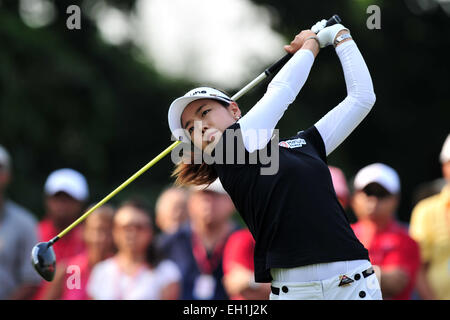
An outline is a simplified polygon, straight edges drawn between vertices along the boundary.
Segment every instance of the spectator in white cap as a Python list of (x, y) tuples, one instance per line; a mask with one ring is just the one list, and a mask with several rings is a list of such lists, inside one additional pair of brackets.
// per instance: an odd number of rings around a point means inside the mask
[(35, 292), (40, 281), (39, 277), (33, 269), (30, 263), (30, 254), (31, 250), (37, 241), (36, 222), (34, 215), (24, 208), (6, 197), (6, 190), (11, 180), (11, 158), (7, 150), (0, 145), (0, 300), (11, 299), (30, 299)]
[[(87, 203), (89, 192), (87, 181), (83, 175), (77, 171), (67, 168), (52, 171), (48, 177), (44, 185), (45, 201), (45, 207), (46, 211), (43, 219), (39, 224), (38, 228), (40, 241), (47, 241), (55, 236), (80, 216)], [(79, 254), (85, 249), (81, 226), (75, 229), (53, 246), (57, 260), (60, 262)], [(35, 299), (40, 299), (45, 296), (48, 285), (43, 285), (35, 297)]]
[(9, 171), (10, 167), (10, 156), (8, 152), (4, 147), (0, 145), (0, 165), (5, 171)]
[(450, 133), (445, 141), (440, 154), (440, 160), (442, 167), (443, 176), (446, 182), (440, 193), (422, 200), (414, 208), (411, 216), (410, 231), (411, 236), (419, 243), (421, 252), (422, 264), (417, 282), (417, 290), (422, 299), (450, 299)]
[(411, 298), (415, 283), (416, 277), (420, 264), (420, 257), (417, 243), (409, 236), (406, 227), (395, 220), (395, 215), (400, 199), (400, 180), (398, 174), (393, 168), (381, 163), (375, 163), (362, 168), (356, 175), (354, 181), (354, 192), (351, 202), (352, 208), (358, 220), (352, 227), (357, 237), (368, 250), (371, 262), (379, 268), (381, 280), (380, 284), (384, 299), (406, 300)]
[(188, 199), (189, 223), (184, 225), (174, 234), (160, 238), (160, 245), (162, 250), (171, 259), (176, 262), (182, 273), (182, 290), (181, 299), (196, 300), (208, 299), (215, 300), (229, 299), (222, 282), (223, 275), (222, 262), (223, 251), (229, 235), (238, 228), (230, 218), (235, 209), (232, 200), (223, 188), (218, 178), (213, 184), (192, 187)]

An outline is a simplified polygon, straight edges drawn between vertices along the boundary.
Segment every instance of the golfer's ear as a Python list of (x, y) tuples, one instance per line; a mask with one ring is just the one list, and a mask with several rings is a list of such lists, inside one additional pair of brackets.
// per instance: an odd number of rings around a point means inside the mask
[(232, 116), (236, 119), (240, 118), (241, 116), (241, 111), (236, 102), (234, 101), (232, 101), (229, 106), (229, 110), (232, 114)]

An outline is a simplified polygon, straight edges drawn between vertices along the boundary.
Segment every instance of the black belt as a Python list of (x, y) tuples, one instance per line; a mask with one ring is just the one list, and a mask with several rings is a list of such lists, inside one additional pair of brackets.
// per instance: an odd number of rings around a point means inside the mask
[(363, 277), (366, 278), (371, 275), (375, 272), (373, 268), (374, 267), (371, 267), (362, 272)]
[[(271, 292), (275, 295), (279, 295), (280, 291), (280, 288), (275, 287), (271, 286)], [(289, 290), (286, 286), (282, 286), (282, 288), (281, 288), (283, 292), (287, 293)]]
[[(369, 268), (361, 272), (362, 276), (365, 278), (366, 278), (371, 275), (374, 274), (375, 271), (374, 271), (373, 267), (369, 267)], [(280, 293), (280, 288), (279, 288), (272, 286), (271, 287), (271, 292), (275, 295), (279, 295)], [(284, 293), (287, 293), (289, 290), (290, 289), (286, 286), (282, 286), (281, 289)], [(359, 272), (354, 275), (354, 279), (357, 280), (361, 279), (360, 278)], [(345, 284), (348, 284), (355, 281), (354, 280), (348, 277), (346, 277), (346, 279), (351, 280)]]

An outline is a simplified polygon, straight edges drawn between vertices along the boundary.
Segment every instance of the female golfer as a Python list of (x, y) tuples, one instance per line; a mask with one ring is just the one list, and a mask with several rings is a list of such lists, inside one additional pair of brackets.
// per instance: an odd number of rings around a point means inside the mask
[[(217, 155), (218, 141), (222, 142), (224, 159), (231, 144), (236, 152), (238, 142), (244, 145), (247, 160), (254, 153), (271, 147), (271, 134), (287, 107), (293, 102), (306, 80), (320, 48), (333, 44), (343, 69), (347, 90), (347, 97), (313, 126), (279, 143), (279, 167), (276, 173), (268, 175), (261, 174), (262, 163), (230, 163), (226, 161), (217, 161), (212, 164), (184, 161), (178, 164), (174, 172), (177, 184), (208, 184), (219, 178), (224, 188), (229, 194), (256, 241), (254, 260), (256, 282), (272, 282), (271, 299), (381, 299), (381, 291), (366, 250), (355, 236), (334, 191), (326, 157), (349, 135), (368, 113), (376, 101), (369, 72), (357, 46), (344, 26), (337, 24), (321, 30), (317, 35), (310, 30), (303, 30), (284, 50), (294, 55), (271, 81), (263, 98), (243, 117), (237, 104), (221, 91), (207, 87), (196, 88), (174, 101), (169, 108), (169, 127), (176, 138), (181, 136), (206, 154)], [(236, 133), (229, 139), (229, 131)]]

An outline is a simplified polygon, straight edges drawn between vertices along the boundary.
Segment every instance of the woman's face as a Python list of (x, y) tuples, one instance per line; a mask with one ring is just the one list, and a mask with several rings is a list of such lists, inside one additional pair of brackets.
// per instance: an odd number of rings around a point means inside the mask
[(235, 102), (232, 102), (228, 107), (224, 107), (220, 102), (212, 99), (200, 99), (190, 103), (184, 110), (181, 117), (181, 122), (183, 127), (187, 132), (195, 146), (209, 153), (213, 150), (223, 132), (231, 125), (238, 120), (241, 114), (240, 110)]
[(221, 194), (209, 191), (195, 191), (190, 196), (188, 202), (188, 208), (191, 222), (202, 229), (205, 228), (213, 228), (227, 222), (234, 210), (234, 205), (228, 195)]
[(98, 208), (99, 211), (88, 217), (86, 220), (84, 228), (84, 240), (89, 250), (93, 250), (102, 254), (106, 256), (114, 252), (114, 245), (112, 237), (113, 217), (113, 212), (103, 212), (100, 210), (109, 210), (104, 208)]
[(114, 218), (114, 222), (113, 235), (114, 241), (119, 251), (126, 251), (144, 253), (152, 240), (152, 231), (150, 219), (145, 212), (130, 206), (126, 206), (118, 209)]
[(161, 230), (168, 233), (171, 233), (177, 230), (180, 225), (187, 220), (188, 216), (187, 215), (186, 199), (187, 197), (183, 191), (171, 189), (165, 192), (160, 198), (157, 206), (156, 221)]
[(376, 223), (384, 224), (392, 219), (395, 213), (398, 204), (398, 200), (397, 196), (393, 195), (388, 196), (380, 198), (372, 195), (368, 195), (362, 191), (356, 191), (351, 202), (353, 211), (359, 220), (370, 220)]
[(47, 212), (49, 216), (52, 220), (54, 224), (60, 227), (68, 225), (70, 221), (74, 221), (82, 212), (83, 207), (83, 203), (77, 200), (71, 196), (64, 192), (59, 192), (55, 194), (46, 197), (45, 201)]

